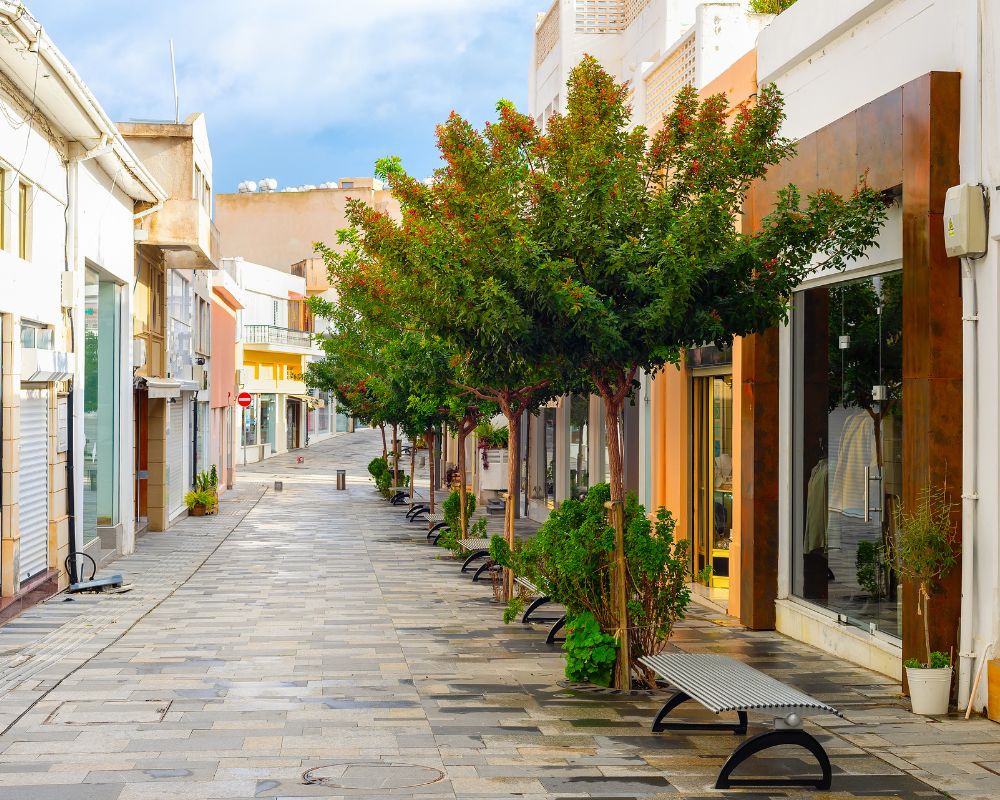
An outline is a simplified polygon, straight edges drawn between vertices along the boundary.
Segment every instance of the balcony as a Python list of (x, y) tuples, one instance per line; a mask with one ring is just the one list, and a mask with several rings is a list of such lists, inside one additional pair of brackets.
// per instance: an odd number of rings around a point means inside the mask
[(243, 343), (245, 348), (252, 349), (305, 354), (315, 354), (319, 352), (319, 348), (313, 343), (313, 335), (309, 332), (290, 329), (269, 325), (244, 325)]
[(171, 198), (166, 201), (163, 208), (150, 215), (146, 221), (147, 236), (140, 244), (157, 247), (164, 251), (166, 267), (170, 269), (186, 269), (215, 270), (219, 268), (221, 256), (220, 233), (203, 204), (196, 199)]

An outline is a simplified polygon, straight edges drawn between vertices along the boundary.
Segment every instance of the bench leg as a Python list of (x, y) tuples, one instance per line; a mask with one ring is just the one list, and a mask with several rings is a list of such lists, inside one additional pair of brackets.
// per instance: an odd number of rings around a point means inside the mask
[(531, 614), (544, 604), (550, 602), (550, 598), (544, 595), (538, 597), (532, 601), (523, 614), (521, 622), (525, 623), (529, 622), (529, 618)]
[(413, 507), (406, 512), (406, 518), (412, 522), (418, 514), (425, 512), (428, 508), (424, 503), (416, 503)]
[(488, 556), (488, 551), (479, 550), (472, 553), (465, 561), (462, 566), (461, 571), (463, 574), (467, 569), (475, 560)]
[[(832, 773), (831, 764), (827, 754), (818, 740), (804, 730), (790, 729), (763, 732), (745, 741), (728, 759), (720, 772), (715, 789), (726, 789), (737, 787), (806, 786), (821, 790), (831, 789)], [(736, 768), (750, 757), (767, 749), (785, 745), (796, 745), (808, 750), (816, 757), (823, 775), (819, 778), (731, 778), (731, 774)]]
[[(547, 635), (546, 640), (546, 644), (553, 645), (557, 640), (556, 634), (563, 628), (566, 621), (566, 616), (562, 615), (553, 625)], [(566, 637), (563, 637), (557, 641), (564, 641)]]
[[(430, 540), (432, 536), (440, 530), (449, 526), (444, 522), (438, 522), (433, 525), (429, 530), (427, 535), (427, 539)], [(434, 543), (436, 544), (436, 539)]]
[(747, 715), (745, 711), (737, 711), (739, 723), (705, 723), (683, 722), (667, 722), (663, 721), (675, 708), (692, 699), (685, 692), (678, 691), (668, 699), (657, 715), (652, 724), (651, 732), (660, 732), (670, 730), (715, 731), (728, 731), (738, 735), (745, 735), (747, 728)]
[(473, 577), (473, 582), (477, 582), (482, 574), (486, 571), (492, 568), (494, 564), (492, 560), (488, 559), (487, 561), (478, 568)]

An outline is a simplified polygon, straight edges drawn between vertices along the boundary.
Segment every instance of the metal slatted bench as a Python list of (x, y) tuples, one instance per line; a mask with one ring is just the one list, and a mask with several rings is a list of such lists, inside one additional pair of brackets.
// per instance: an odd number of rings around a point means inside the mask
[[(787, 786), (808, 786), (827, 791), (831, 784), (831, 766), (829, 758), (819, 741), (802, 729), (802, 717), (812, 714), (842, 714), (837, 710), (743, 663), (722, 655), (672, 653), (639, 658), (641, 662), (679, 690), (667, 701), (654, 720), (652, 727), (653, 732), (668, 730), (726, 730), (742, 736), (747, 731), (747, 711), (768, 712), (774, 714), (774, 729), (755, 735), (741, 744), (728, 759), (720, 772), (715, 788)], [(731, 778), (733, 771), (750, 757), (767, 749), (790, 744), (804, 748), (814, 755), (822, 771), (821, 778)], [(736, 712), (739, 721), (735, 723), (704, 723), (663, 721), (673, 710), (688, 700), (694, 700), (715, 713)]]
[(388, 487), (391, 494), (389, 502), (394, 505), (401, 505), (409, 495), (409, 487), (404, 485)]
[(428, 527), (427, 540), (436, 545), (440, 536), (441, 531), (448, 528), (444, 515), (440, 513), (436, 513), (427, 516)]
[[(535, 597), (523, 614), (521, 622), (527, 624), (530, 620), (530, 615), (541, 606), (550, 602), (550, 598), (539, 590), (531, 581), (521, 576), (515, 576), (514, 581)], [(554, 644), (557, 640), (556, 635), (565, 624), (566, 618), (564, 613), (555, 620), (550, 619), (545, 621), (550, 621), (554, 623), (548, 633), (546, 639), (546, 644)]]
[(489, 559), (489, 548), (490, 540), (486, 538), (468, 538), (459, 540), (459, 544), (462, 550), (469, 554), (463, 563), (461, 570), (463, 574), (474, 561), (485, 557), (487, 561), (479, 567), (473, 577), (473, 581), (476, 582), (484, 571), (490, 567), (491, 563)]

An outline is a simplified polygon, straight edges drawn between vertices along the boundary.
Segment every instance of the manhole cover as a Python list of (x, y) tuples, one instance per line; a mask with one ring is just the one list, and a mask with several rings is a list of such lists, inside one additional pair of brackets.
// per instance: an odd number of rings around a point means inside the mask
[(354, 762), (313, 768), (303, 774), (304, 782), (308, 784), (347, 789), (396, 789), (423, 786), (443, 780), (446, 775), (440, 770), (430, 767), (408, 764), (381, 762)]

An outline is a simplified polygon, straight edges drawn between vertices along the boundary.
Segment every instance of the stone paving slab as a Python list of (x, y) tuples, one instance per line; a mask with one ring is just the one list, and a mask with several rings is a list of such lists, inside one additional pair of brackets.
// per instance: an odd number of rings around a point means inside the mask
[[(0, 797), (21, 799), (270, 798), (362, 797), (445, 798), (626, 798), (814, 797), (813, 791), (715, 791), (714, 779), (736, 740), (730, 735), (650, 734), (649, 725), (664, 696), (585, 691), (564, 682), (561, 650), (544, 645), (546, 625), (503, 625), (488, 582), (473, 584), (448, 553), (427, 544), (424, 531), (376, 495), (364, 467), (381, 446), (378, 433), (361, 431), (243, 469), (239, 491), (217, 517), (186, 520), (166, 534), (148, 534), (136, 554), (114, 565), (137, 585), (137, 594), (89, 599), (69, 612), (55, 599), (32, 611), (27, 626), (0, 634)], [(931, 785), (968, 799), (997, 796), (1000, 727), (984, 721), (927, 720), (909, 715), (894, 683), (775, 634), (746, 631), (697, 607), (679, 628), (675, 644), (682, 649), (730, 654), (845, 710), (848, 719), (818, 717), (809, 724), (835, 762), (833, 800), (858, 797), (942, 798)], [(756, 764), (763, 773), (803, 766), (798, 751), (776, 751)], [(336, 468), (348, 469), (347, 491), (334, 490)], [(426, 469), (417, 473), (417, 487), (427, 488)], [(308, 782), (307, 773), (326, 777), (325, 785)], [(767, 721), (751, 716), (754, 731)]]

